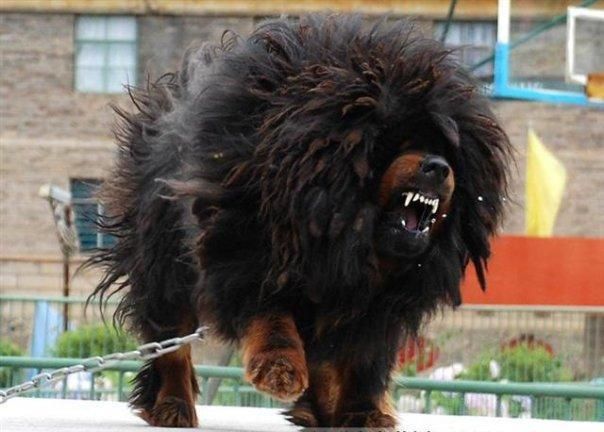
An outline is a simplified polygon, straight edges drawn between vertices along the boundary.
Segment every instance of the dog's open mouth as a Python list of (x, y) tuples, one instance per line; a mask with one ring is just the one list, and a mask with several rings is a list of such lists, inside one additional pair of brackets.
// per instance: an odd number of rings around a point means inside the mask
[(406, 191), (401, 194), (402, 200), (402, 211), (400, 223), (405, 230), (417, 234), (427, 234), (434, 223), (439, 204), (439, 198), (420, 191)]

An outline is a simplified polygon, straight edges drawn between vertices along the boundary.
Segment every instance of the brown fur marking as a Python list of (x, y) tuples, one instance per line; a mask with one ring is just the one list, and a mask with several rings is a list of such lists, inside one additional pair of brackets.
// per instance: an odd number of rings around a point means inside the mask
[(243, 361), (245, 368), (245, 378), (259, 390), (265, 392), (282, 401), (292, 401), (298, 398), (308, 386), (308, 373), (303, 345), (292, 317), (288, 315), (261, 317), (252, 320), (243, 338)]
[(296, 401), (294, 406), (290, 410), (286, 412), (286, 415), (293, 424), (307, 428), (316, 428), (325, 423), (320, 422), (316, 415), (313, 405), (310, 399), (310, 389), (303, 394), (301, 398)]
[(196, 395), (199, 391), (196, 379), (192, 370), (191, 347), (187, 344), (176, 351), (155, 359), (153, 366), (161, 376), (161, 387), (155, 405), (150, 411), (142, 410), (139, 415), (152, 426), (171, 427), (198, 427), (198, 421), (195, 409), (195, 403)]
[(339, 396), (337, 405), (335, 408), (331, 424), (340, 427), (349, 427), (378, 428), (384, 431), (394, 431), (397, 425), (397, 416), (388, 390), (378, 395), (370, 396), (366, 399), (362, 398), (358, 391), (358, 385), (352, 377), (350, 373), (354, 369), (348, 369), (348, 373), (340, 371), (341, 383), (339, 390)]

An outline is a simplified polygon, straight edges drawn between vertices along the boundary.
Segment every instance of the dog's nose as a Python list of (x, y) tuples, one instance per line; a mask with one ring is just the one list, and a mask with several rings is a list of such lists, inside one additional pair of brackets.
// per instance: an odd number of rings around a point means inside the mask
[(451, 169), (445, 159), (439, 156), (431, 155), (427, 155), (423, 160), (421, 164), (421, 171), (424, 176), (431, 178), (439, 184), (441, 184), (447, 177)]

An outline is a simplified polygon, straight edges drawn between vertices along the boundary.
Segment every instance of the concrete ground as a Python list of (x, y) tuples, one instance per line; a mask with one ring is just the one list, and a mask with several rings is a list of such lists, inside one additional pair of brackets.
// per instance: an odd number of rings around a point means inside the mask
[[(132, 414), (125, 403), (89, 401), (22, 398), (14, 398), (0, 405), (0, 432), (145, 432), (153, 430), (164, 432), (183, 430), (168, 428), (151, 428), (140, 419)], [(401, 414), (401, 423), (400, 432), (567, 432), (601, 432), (604, 428), (604, 423), (554, 421), (546, 420), (516, 419), (477, 417), (445, 416), (418, 414)], [(201, 425), (199, 431), (294, 431), (299, 430), (287, 422), (275, 409), (206, 406), (197, 406)], [(360, 432), (361, 428), (355, 428), (353, 432)]]

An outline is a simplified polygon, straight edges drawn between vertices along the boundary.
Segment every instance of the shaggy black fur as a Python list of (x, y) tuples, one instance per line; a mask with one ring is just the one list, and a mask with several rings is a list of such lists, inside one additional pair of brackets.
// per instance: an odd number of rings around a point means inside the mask
[[(373, 395), (385, 390), (402, 335), (416, 332), (423, 320), (441, 304), (460, 304), (459, 284), (467, 265), (471, 260), (483, 285), (490, 238), (500, 221), (506, 186), (505, 168), (510, 143), (472, 80), (437, 42), (419, 36), (406, 21), (382, 22), (369, 28), (359, 16), (311, 15), (297, 21), (277, 20), (262, 24), (247, 40), (227, 34), (219, 47), (206, 46), (188, 53), (179, 74), (168, 75), (144, 89), (131, 91), (138, 112), (117, 111), (121, 119), (116, 132), (120, 147), (115, 170), (106, 183), (101, 195), (107, 215), (104, 231), (117, 237), (117, 244), (93, 259), (107, 268), (106, 276), (94, 293), (101, 296), (124, 290), (116, 319), (129, 322), (147, 341), (194, 329), (198, 319), (224, 340), (239, 341), (252, 317), (281, 312), (293, 314), (310, 364), (326, 361), (352, 366), (350, 380), (358, 391)], [(455, 175), (455, 187), (450, 210), (441, 230), (431, 238), (429, 249), (417, 256), (398, 260), (386, 271), (376, 250), (375, 235), (382, 216), (376, 193), (384, 172), (410, 141), (416, 149), (445, 157)], [(152, 407), (157, 386), (148, 367), (138, 379), (133, 405), (144, 408)], [(183, 324), (183, 317), (196, 317)]]

